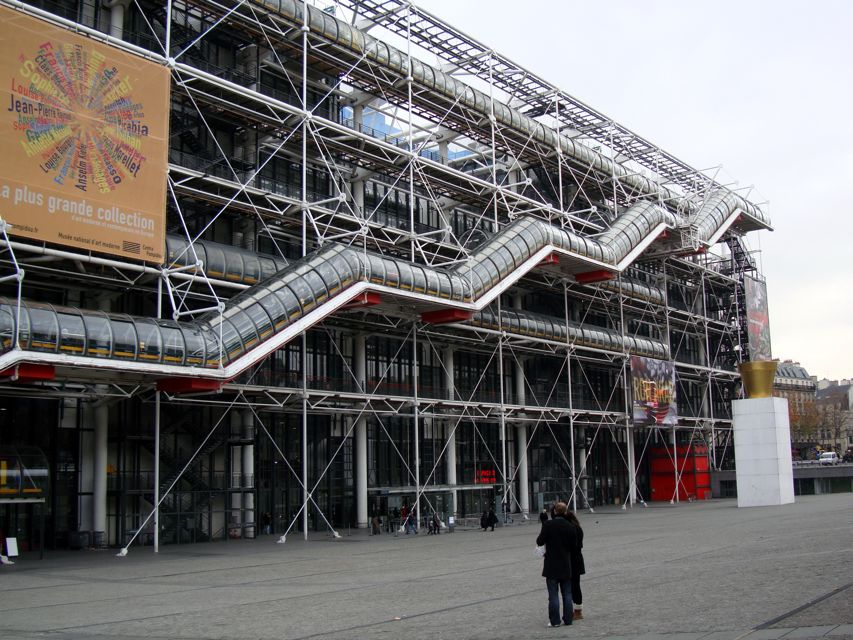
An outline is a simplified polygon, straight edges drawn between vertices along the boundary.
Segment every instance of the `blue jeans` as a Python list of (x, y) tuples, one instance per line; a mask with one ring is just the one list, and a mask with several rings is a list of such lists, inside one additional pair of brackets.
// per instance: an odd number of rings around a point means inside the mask
[(560, 591), (562, 595), (563, 624), (568, 625), (572, 625), (573, 613), (573, 608), (571, 586), (571, 580), (565, 580), (563, 581), (546, 577), (548, 592), (548, 611), (550, 623), (555, 626), (559, 625), (561, 620), (560, 615)]

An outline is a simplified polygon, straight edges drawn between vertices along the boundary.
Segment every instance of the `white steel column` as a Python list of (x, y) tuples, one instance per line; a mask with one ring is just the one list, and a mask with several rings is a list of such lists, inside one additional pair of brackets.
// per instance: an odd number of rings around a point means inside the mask
[[(518, 496), (521, 513), (526, 517), (529, 513), (529, 488), (527, 442), (528, 432), (526, 423), (522, 423), (516, 426), (516, 454), (518, 469)], [(522, 406), (526, 405), (526, 391), (524, 365), (519, 357), (515, 366), (515, 386), (516, 404)], [(517, 294), (513, 298), (513, 307), (519, 311), (522, 307), (522, 296)]]
[[(303, 503), (302, 517), (303, 521), (303, 537), (307, 542), (309, 521), (308, 512), (311, 496), (308, 486), (308, 434), (307, 351), (307, 335), (303, 330), (302, 337), (302, 469)], [(308, 115), (303, 120), (301, 127), (302, 131), (301, 150), (301, 198), (302, 220), (302, 256), (307, 255), (308, 204), (307, 195), (307, 157)], [(307, 78), (308, 70), (308, 34), (311, 28), (308, 26), (309, 14), (308, 2), (303, 1), (303, 24), (300, 30), (302, 34), (302, 107), (307, 113), (310, 109), (307, 102), (308, 82)]]
[[(367, 429), (366, 418), (363, 413), (356, 421), (355, 428), (355, 458), (356, 480), (357, 518), (357, 528), (368, 528), (368, 482)], [(354, 372), (359, 389), (366, 394), (366, 337), (362, 334), (357, 334), (353, 339), (353, 352)]]
[(105, 539), (107, 520), (107, 470), (109, 410), (107, 405), (102, 402), (94, 410), (94, 436), (93, 489), (92, 503), (93, 509), (93, 546), (97, 547), (107, 544)]
[(672, 455), (674, 470), (675, 489), (674, 494), (670, 501), (671, 504), (680, 502), (679, 495), (679, 479), (678, 464), (677, 443), (676, 426), (673, 424), (671, 437), (672, 443)]
[[(457, 506), (456, 440), (455, 427), (460, 423), (448, 421), (446, 425), (448, 430), (445, 458), (447, 483), (451, 488), (452, 503), (449, 515), (456, 515), (458, 511)], [(445, 385), (447, 389), (447, 399), (453, 401), (455, 397), (454, 354), (454, 348), (449, 346), (444, 349), (443, 356), (445, 375)]]
[(420, 459), (419, 442), (420, 438), (419, 419), (418, 383), (417, 332), (417, 322), (413, 326), (413, 355), (412, 359), (413, 381), (413, 405), (414, 427), (414, 441), (416, 496), (415, 501), (416, 517), (415, 522), (416, 530), (420, 528), (418, 523), (422, 520), (422, 515), (420, 507), (421, 485), (420, 480)]
[[(363, 179), (357, 178), (351, 182), (351, 189), (355, 213), (363, 219), (367, 218), (364, 208), (364, 197), (365, 185)], [(362, 131), (364, 105), (359, 104), (353, 106), (353, 118), (354, 128), (358, 131)]]
[[(634, 431), (628, 422), (625, 426), (625, 431), (627, 447), (627, 451), (629, 479), (629, 490), (628, 501), (631, 507), (635, 505), (637, 497), (636, 474), (635, 446), (634, 441)], [(628, 505), (623, 505), (624, 508)]]
[[(254, 538), (257, 530), (255, 518), (254, 444), (243, 444), (242, 449), (242, 470), (241, 481), (243, 504), (243, 519), (244, 523), (253, 525), (243, 529), (243, 537)], [(251, 410), (242, 412), (242, 439), (247, 440), (254, 439), (254, 415)]]
[(103, 4), (105, 7), (110, 9), (110, 35), (116, 38), (123, 39), (123, 28), (125, 12), (130, 3), (130, 0), (106, 0)]

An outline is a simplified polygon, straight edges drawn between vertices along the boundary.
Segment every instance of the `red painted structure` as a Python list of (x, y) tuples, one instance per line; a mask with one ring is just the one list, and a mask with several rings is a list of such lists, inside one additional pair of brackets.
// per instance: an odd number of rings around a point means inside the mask
[(707, 446), (694, 444), (695, 445), (678, 445), (675, 452), (675, 460), (672, 459), (673, 453), (672, 446), (649, 448), (650, 469), (651, 501), (670, 501), (675, 499), (675, 464), (681, 476), (678, 493), (679, 501), (711, 499), (711, 477)]

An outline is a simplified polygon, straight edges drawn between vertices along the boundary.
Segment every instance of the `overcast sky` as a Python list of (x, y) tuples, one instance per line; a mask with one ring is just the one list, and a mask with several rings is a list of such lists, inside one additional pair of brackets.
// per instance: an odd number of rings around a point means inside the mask
[(419, 5), (698, 169), (722, 166), (717, 181), (753, 188), (748, 199), (765, 205), (775, 230), (747, 236), (767, 280), (774, 358), (798, 360), (814, 376), (833, 379), (853, 377), (853, 92), (853, 2), (803, 2), (667, 1), (415, 0)]

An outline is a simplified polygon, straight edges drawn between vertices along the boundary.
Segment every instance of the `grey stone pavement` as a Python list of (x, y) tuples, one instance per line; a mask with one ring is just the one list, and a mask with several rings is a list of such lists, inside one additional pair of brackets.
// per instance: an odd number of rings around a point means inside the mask
[(514, 524), (488, 532), (462, 530), (437, 536), (345, 534), (340, 540), (314, 533), (307, 542), (292, 534), (285, 545), (274, 544), (275, 537), (163, 548), (156, 556), (150, 547), (133, 547), (124, 559), (109, 551), (48, 552), (44, 560), (27, 553), (13, 566), (0, 566), (0, 639), (44, 639), (295, 639), (404, 638), (408, 639), (543, 638), (564, 637), (625, 639), (706, 640), (821, 638), (853, 639), (853, 493), (798, 497), (795, 505), (739, 509), (733, 499), (629, 509), (609, 508), (579, 513), (585, 532), (586, 576), (582, 579), (585, 619), (569, 627), (547, 628), (546, 591), (534, 545), (539, 523)]

